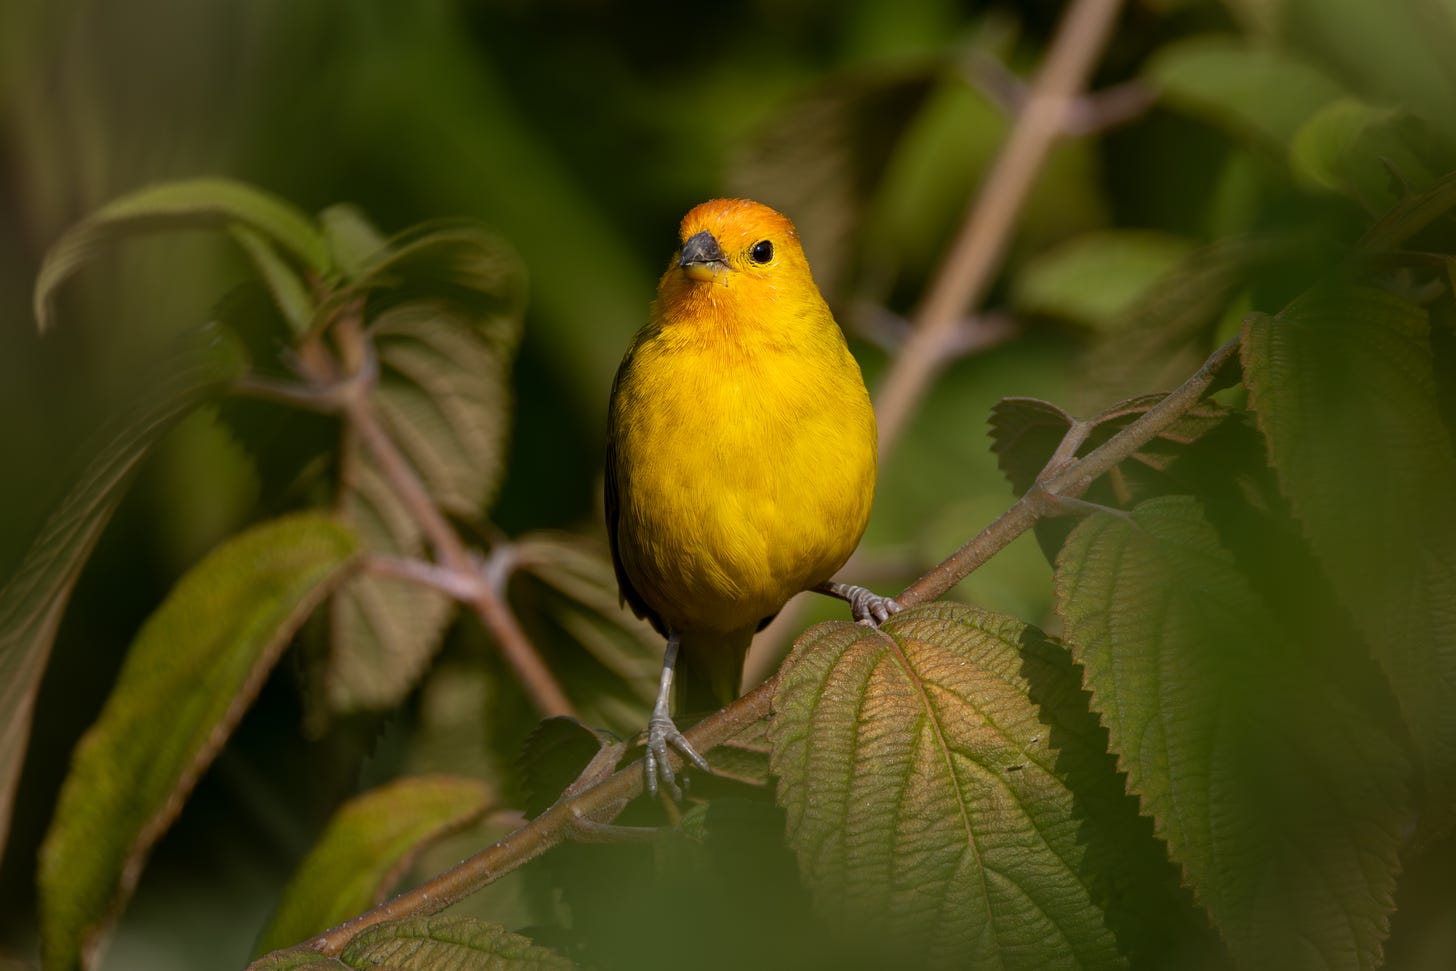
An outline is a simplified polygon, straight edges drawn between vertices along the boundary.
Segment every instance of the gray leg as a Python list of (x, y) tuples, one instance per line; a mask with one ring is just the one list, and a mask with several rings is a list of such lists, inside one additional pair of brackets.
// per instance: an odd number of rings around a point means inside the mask
[(678, 729), (670, 716), (670, 697), (679, 646), (679, 635), (672, 631), (667, 642), (661, 674), (658, 694), (649, 722), (646, 754), (644, 760), (645, 784), (650, 794), (656, 796), (659, 776), (675, 800), (679, 800), (683, 797), (668, 758), (668, 746), (675, 748), (705, 772), (709, 770), (708, 763), (691, 745)]

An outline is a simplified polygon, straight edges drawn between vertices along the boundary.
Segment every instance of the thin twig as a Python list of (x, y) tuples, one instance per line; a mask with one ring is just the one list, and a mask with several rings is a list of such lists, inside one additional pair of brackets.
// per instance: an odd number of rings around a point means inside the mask
[[(938, 598), (1032, 526), (1041, 517), (1064, 512), (1050, 497), (1078, 498), (1095, 479), (1127, 458), (1193, 407), (1210, 387), (1222, 366), (1238, 352), (1238, 337), (1219, 347), (1185, 383), (1097, 448), (1081, 458), (1064, 462), (1056, 469), (1050, 461), (1044, 476), (1002, 515), (895, 598), (905, 607)], [(1087, 432), (1079, 421), (1068, 430), (1063, 446), (1077, 433), (1084, 440)], [(1059, 446), (1057, 455), (1074, 452), (1080, 440), (1069, 449)]]
[[(573, 836), (583, 819), (607, 824), (642, 790), (644, 778), (640, 761), (619, 770), (598, 783), (563, 798), (531, 822), (453, 868), (371, 910), (313, 938), (303, 945), (327, 955), (336, 955), (363, 929), (388, 920), (437, 913)], [(724, 743), (769, 714), (777, 677), (767, 681), (722, 710), (715, 712), (684, 733), (694, 747), (704, 751)], [(676, 751), (669, 752), (675, 768), (682, 768), (682, 758)]]
[[(473, 573), (476, 567), (468, 550), (430, 495), (423, 482), (383, 426), (367, 389), (356, 386), (356, 392), (343, 398), (342, 411), (351, 428), (361, 439), (406, 511), (424, 533), (441, 565), (452, 573)], [(504, 656), (540, 712), (546, 716), (575, 715), (575, 710), (554, 675), (526, 636), (499, 592), (482, 582), (466, 602), (495, 639)], [(357, 317), (344, 317), (334, 327), (344, 358), (358, 361), (361, 367), (373, 357)]]
[(362, 569), (372, 575), (402, 580), (430, 588), (467, 604), (475, 599), (484, 580), (479, 574), (472, 572), (462, 572), (429, 561), (371, 553), (362, 560)]
[(1121, 0), (1076, 0), (1061, 22), (1044, 63), (958, 237), (917, 316), (915, 327), (876, 395), (882, 463), (936, 372), (944, 364), (946, 347), (951, 343), (957, 322), (981, 298), (994, 275), (1016, 219), (1053, 142), (1062, 134), (1073, 100), (1082, 89), (1109, 34)]

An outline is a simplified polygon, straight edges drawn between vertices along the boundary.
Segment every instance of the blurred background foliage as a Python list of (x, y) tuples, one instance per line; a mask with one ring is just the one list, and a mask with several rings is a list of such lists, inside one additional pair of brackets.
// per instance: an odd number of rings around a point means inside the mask
[[(64, 487), (86, 434), (133, 391), (136, 376), (167, 338), (246, 298), (242, 257), (217, 235), (135, 241), (106, 254), (66, 291), (59, 327), (39, 338), (29, 303), (40, 256), (63, 229), (114, 196), (154, 181), (213, 173), (250, 181), (312, 212), (352, 202), (388, 234), (433, 217), (474, 217), (514, 245), (530, 275), (529, 306), (515, 369), (508, 469), (484, 536), (551, 530), (598, 536), (605, 404), (627, 338), (642, 322), (683, 211), (712, 195), (747, 194), (789, 212), (873, 388), (977, 187), (1064, 5), (1055, 1), (801, 0), (708, 7), (592, 0), (247, 0), (10, 0), (0, 21), (0, 448), (8, 467), (0, 509), (0, 577), (10, 573)], [(1083, 129), (1060, 142), (1039, 180), (978, 326), (986, 345), (951, 366), (934, 387), (887, 467), (855, 578), (889, 590), (922, 572), (1005, 508), (1012, 498), (984, 438), (990, 407), (1003, 395), (1040, 396), (1081, 412), (1179, 381), (1250, 306), (1274, 312), (1406, 185), (1419, 188), (1456, 165), (1456, 7), (1422, 0), (1130, 0), (1097, 73)], [(513, 763), (535, 715), (478, 627), (454, 630), (433, 673), (399, 712), (317, 720), (300, 663), (281, 667), (154, 856), (104, 966), (163, 969), (238, 966), (289, 874), (342, 798), (405, 770), (477, 772), (520, 805)], [(13, 831), (0, 874), (0, 954), (31, 948), (34, 858), (74, 741), (95, 716), (136, 627), (187, 565), (243, 524), (320, 497), (317, 467), (337, 444), (329, 420), (253, 414), (246, 437), (212, 411), (185, 421), (149, 462), (81, 579), (43, 683)], [(1033, 623), (1052, 625), (1050, 571), (1029, 535), (960, 587), (958, 595)], [(570, 641), (572, 624), (543, 622), (556, 586), (524, 577), (514, 592), (534, 637)], [(507, 926), (532, 922), (531, 896), (512, 877), (477, 904)], [(1449, 899), (1416, 895), (1430, 930), (1408, 946), (1438, 948), (1456, 936)], [(618, 722), (631, 725), (643, 701), (629, 693)], [(427, 868), (460, 856), (459, 844), (422, 861)]]

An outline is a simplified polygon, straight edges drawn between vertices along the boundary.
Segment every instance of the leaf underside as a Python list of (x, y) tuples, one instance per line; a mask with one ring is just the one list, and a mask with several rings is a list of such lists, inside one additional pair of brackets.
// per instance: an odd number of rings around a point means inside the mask
[[(381, 375), (371, 400), (379, 419), (434, 502), (447, 512), (469, 521), (480, 517), (502, 475), (509, 417), (509, 370), (523, 314), (523, 282), (520, 269), (499, 242), (477, 230), (456, 226), (405, 239), (366, 263), (358, 287), (383, 307), (369, 324)], [(331, 647), (326, 683), (330, 705), (336, 710), (393, 707), (410, 690), (434, 654), (453, 613), (453, 604), (439, 593), (414, 584), (363, 574), (348, 582), (333, 601)], [(426, 550), (419, 526), (362, 441), (347, 432), (342, 449), (339, 515), (355, 526), (369, 552), (419, 558)]]

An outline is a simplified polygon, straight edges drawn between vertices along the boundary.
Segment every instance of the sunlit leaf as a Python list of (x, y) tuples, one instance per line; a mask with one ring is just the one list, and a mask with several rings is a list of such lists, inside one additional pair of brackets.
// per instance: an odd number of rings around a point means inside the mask
[[(509, 422), (509, 372), (524, 310), (524, 282), (519, 265), (499, 241), (475, 228), (461, 226), (411, 235), (363, 263), (357, 285), (385, 307), (369, 324), (381, 371), (372, 400), (387, 432), (438, 507), (467, 520), (479, 518), (502, 477)], [(332, 648), (327, 679), (329, 701), (338, 710), (394, 705), (411, 688), (435, 651), (452, 613), (450, 602), (440, 594), (399, 580), (361, 575), (348, 582), (333, 603)], [(340, 514), (357, 527), (366, 550), (415, 558), (425, 551), (419, 524), (375, 458), (355, 435), (346, 433), (341, 464)]]
[(69, 229), (48, 251), (38, 276), (34, 296), (34, 314), (42, 331), (52, 323), (55, 294), (61, 284), (106, 246), (119, 239), (148, 232), (180, 228), (222, 228), (238, 224), (281, 249), (305, 269), (323, 275), (329, 268), (328, 252), (323, 237), (304, 215), (277, 197), (240, 182), (216, 177), (156, 184), (115, 199)]
[(491, 807), (494, 795), (490, 787), (477, 780), (450, 776), (409, 776), (357, 796), (338, 810), (286, 888), (256, 950), (263, 952), (300, 942), (382, 902), (422, 849), (432, 842), (479, 819)]
[(565, 958), (501, 927), (466, 916), (445, 915), (380, 924), (363, 931), (353, 939), (339, 957), (350, 968), (385, 967), (402, 971), (545, 971), (569, 971), (576, 966)]
[(1402, 835), (1413, 821), (1407, 802), (1408, 759), (1369, 713), (1335, 690), (1319, 665), (1334, 660), (1324, 644), (1301, 642), (1298, 629), (1281, 627), (1239, 572), (1195, 500), (1177, 496), (1150, 500), (1125, 518), (1098, 514), (1080, 523), (1058, 560), (1058, 609), (1128, 783), (1235, 957), (1248, 967), (1377, 967), (1389, 927)]
[[(887, 941), (909, 966), (1048, 967), (1116, 967), (1122, 962), (1083, 864), (1087, 851), (1067, 774), (1069, 766), (1092, 767), (1105, 758), (1098, 737), (1054, 737), (1049, 725), (1063, 721), (1055, 711), (1043, 711), (1027, 697), (1042, 678), (1066, 678), (1043, 656), (1045, 640), (1023, 624), (957, 605), (937, 604), (900, 613), (879, 630), (848, 623), (822, 624), (801, 638), (782, 673), (771, 731), (780, 802), (788, 810), (788, 838), (821, 913), (839, 931)], [(1043, 645), (1022, 654), (1029, 640)]]
[(1344, 94), (1342, 88), (1314, 65), (1301, 60), (1295, 52), (1270, 46), (1255, 47), (1234, 36), (1208, 35), (1174, 42), (1161, 48), (1147, 67), (1147, 74), (1169, 103), (1205, 117), (1238, 133), (1257, 136), (1282, 155), (1300, 126), (1320, 108)]
[(297, 627), (331, 590), (354, 552), (354, 538), (330, 518), (304, 513), (262, 524), (221, 545), (189, 571), (139, 631), (102, 713), (78, 745), (40, 856), (41, 937), (46, 968), (57, 971), (90, 966), (100, 940), (135, 886), (148, 851), (180, 811), (182, 804), (247, 708)]
[(221, 391), (244, 367), (243, 351), (232, 334), (215, 326), (188, 337), (144, 388), (144, 397), (103, 426), (91, 444), (91, 455), (67, 494), (47, 520), (18, 569), (0, 591), (0, 846), (8, 830), (14, 793), (27, 744), (36, 691), (69, 596), (85, 562), (131, 480), (134, 470), (158, 440), (183, 416)]
[(1060, 317), (1098, 329), (1116, 328), (1128, 322), (1124, 311), (1161, 278), (1181, 263), (1194, 249), (1191, 241), (1169, 234), (1140, 230), (1104, 230), (1080, 236), (1039, 254), (1022, 264), (1013, 284), (1013, 298), (1020, 311)]
[(1247, 323), (1243, 358), (1251, 405), (1267, 440), (1271, 462), (1312, 547), (1388, 677), (1424, 763), (1435, 830), (1456, 824), (1456, 583), (1456, 506), (1456, 458), (1439, 411), (1425, 311), (1381, 289), (1342, 288), (1310, 294), (1276, 316), (1252, 315)]

